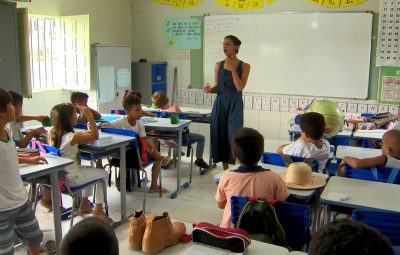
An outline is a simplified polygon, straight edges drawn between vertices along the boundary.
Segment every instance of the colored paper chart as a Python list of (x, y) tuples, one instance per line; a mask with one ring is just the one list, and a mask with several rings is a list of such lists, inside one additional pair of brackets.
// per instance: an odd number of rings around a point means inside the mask
[(225, 7), (232, 8), (238, 10), (250, 10), (262, 8), (264, 7), (264, 3), (267, 5), (273, 4), (277, 0), (216, 0), (216, 2)]
[(165, 20), (165, 47), (168, 49), (201, 49), (201, 20), (197, 18), (182, 18), (180, 19), (171, 19)]
[(191, 8), (196, 6), (202, 2), (204, 0), (151, 0), (154, 2), (162, 4), (166, 4), (170, 5), (175, 8)]
[(343, 8), (358, 5), (368, 1), (369, 0), (308, 0), (308, 2), (321, 6), (329, 8)]
[(378, 98), (379, 103), (394, 104), (398, 104), (400, 101), (400, 67), (381, 67), (380, 70), (380, 76)]

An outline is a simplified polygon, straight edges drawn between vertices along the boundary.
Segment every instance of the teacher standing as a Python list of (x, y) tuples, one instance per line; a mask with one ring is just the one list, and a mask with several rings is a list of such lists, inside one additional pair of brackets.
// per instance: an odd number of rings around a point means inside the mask
[(239, 60), (237, 56), (241, 42), (236, 36), (229, 35), (224, 38), (223, 46), (223, 50), (226, 57), (225, 60), (215, 63), (215, 81), (212, 87), (208, 82), (204, 89), (204, 93), (218, 93), (214, 103), (211, 115), (211, 137), (212, 153), (214, 164), (222, 161), (224, 170), (228, 168), (228, 164), (234, 164), (235, 160), (232, 155), (231, 146), (231, 139), (234, 131), (239, 128), (243, 128), (243, 108), (242, 91), (246, 85), (250, 70), (250, 65)]

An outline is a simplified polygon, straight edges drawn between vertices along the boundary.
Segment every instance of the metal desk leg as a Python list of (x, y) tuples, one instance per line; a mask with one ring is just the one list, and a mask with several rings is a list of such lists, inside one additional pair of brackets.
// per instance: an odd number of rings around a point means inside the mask
[(122, 145), (120, 148), (119, 152), (120, 160), (120, 189), (121, 207), (121, 221), (123, 222), (126, 218), (126, 145)]
[(52, 199), (53, 203), (52, 203), (54, 222), (55, 239), (56, 245), (56, 253), (59, 254), (59, 246), (62, 238), (62, 234), (61, 221), (59, 196), (58, 177), (58, 171), (56, 170), (51, 172), (50, 176), (51, 186), (52, 187), (51, 192)]
[(177, 190), (170, 195), (171, 200), (172, 199), (174, 199), (177, 197), (178, 193), (181, 188), (183, 189), (188, 187), (190, 183), (186, 182), (181, 186), (181, 153), (180, 153), (182, 149), (182, 130), (179, 130), (178, 133), (178, 152), (177, 173)]
[(317, 193), (316, 194), (315, 202), (313, 206), (313, 214), (311, 228), (311, 232), (312, 234), (315, 233), (319, 226), (319, 213), (320, 199), (321, 189), (316, 190)]

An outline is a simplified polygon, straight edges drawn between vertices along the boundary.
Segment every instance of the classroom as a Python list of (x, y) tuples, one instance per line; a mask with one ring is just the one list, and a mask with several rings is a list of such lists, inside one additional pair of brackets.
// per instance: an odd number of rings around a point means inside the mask
[[(274, 206), (286, 236), (285, 245), (261, 241), (250, 234), (251, 244), (245, 247), (248, 254), (320, 254), (316, 247), (323, 244), (323, 232), (334, 222), (347, 222), (343, 228), (350, 228), (348, 237), (357, 242), (351, 228), (360, 223), (378, 237), (396, 254), (400, 254), (400, 201), (395, 194), (400, 194), (400, 150), (399, 145), (400, 65), (399, 40), (400, 0), (120, 0), (116, 1), (94, 0), (0, 0), (0, 31), (16, 37), (0, 43), (0, 88), (22, 95), (20, 114), (16, 109), (14, 120), (0, 120), (4, 125), (0, 139), (13, 137), (17, 144), (20, 173), (25, 188), (30, 194), (36, 217), (43, 235), (39, 251), (29, 250), (28, 254), (66, 254), (65, 245), (73, 245), (72, 226), (92, 217), (80, 212), (92, 211), (112, 227), (118, 242), (119, 254), (229, 254), (223, 238), (213, 244), (195, 238), (203, 227), (191, 225), (206, 221), (217, 228), (238, 226), (242, 208), (252, 202), (249, 197), (282, 201)], [(66, 155), (55, 135), (55, 107), (72, 101), (71, 94), (77, 91), (86, 93), (85, 104), (73, 103), (78, 122), (62, 134), (62, 143), (67, 132), (72, 132), (69, 147), (76, 148), (77, 156)], [(133, 225), (146, 218), (148, 227), (154, 213), (156, 218), (174, 222), (159, 250), (150, 248), (142, 233), (137, 237)], [(255, 164), (272, 171), (248, 170), (242, 159), (247, 145), (231, 138), (246, 135), (262, 139), (264, 145)], [(15, 124), (30, 141), (28, 147), (41, 152), (48, 164), (21, 161), (20, 156), (33, 151), (25, 150), (13, 130), (5, 132)], [(79, 185), (70, 183), (69, 171), (73, 167), (96, 169), (96, 176)], [(299, 187), (288, 181), (289, 172), (296, 167), (309, 170), (312, 184)], [(248, 187), (267, 179), (263, 185), (276, 185), (274, 193), (249, 191), (239, 179), (251, 174), (263, 176), (249, 180)], [(235, 100), (242, 106), (225, 115), (215, 109)], [(153, 93), (160, 90), (165, 92), (166, 106), (159, 106)], [(307, 152), (296, 154), (294, 145), (300, 141), (310, 146)], [(15, 243), (13, 254), (27, 254), (26, 246)], [(50, 208), (45, 207), (34, 193), (35, 188), (41, 197), (50, 197)], [(382, 224), (394, 225), (394, 234), (380, 228)], [(234, 179), (239, 190), (233, 191), (225, 186)], [(54, 146), (59, 156), (52, 156), (46, 144)], [(234, 202), (242, 206), (234, 218)], [(96, 201), (87, 191), (95, 186)], [(232, 83), (233, 92), (226, 88), (226, 82)], [(132, 158), (129, 153), (134, 153), (135, 167), (131, 166)], [(0, 223), (3, 213), (8, 209), (0, 207)], [(307, 217), (290, 214), (297, 210)], [(149, 164), (143, 153), (154, 160)], [(60, 172), (66, 175), (60, 185)], [(0, 255), (6, 246), (0, 242)], [(224, 66), (215, 64), (226, 58)], [(6, 118), (0, 104), (0, 116)], [(0, 162), (0, 171), (7, 166)], [(285, 184), (280, 193), (279, 183)], [(141, 103), (141, 111), (134, 107)], [(11, 94), (14, 109), (15, 96)]]

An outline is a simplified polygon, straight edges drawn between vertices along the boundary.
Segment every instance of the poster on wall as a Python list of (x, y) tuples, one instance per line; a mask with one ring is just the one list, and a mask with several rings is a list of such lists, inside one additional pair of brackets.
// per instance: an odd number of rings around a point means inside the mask
[(197, 18), (191, 18), (171, 19), (165, 20), (165, 47), (168, 49), (201, 49), (201, 19)]
[(379, 103), (394, 104), (399, 104), (400, 102), (400, 67), (381, 67), (380, 70), (380, 75), (378, 95), (378, 99)]
[(376, 66), (400, 66), (400, 1), (386, 0), (381, 0), (380, 4), (379, 23), (379, 27), (377, 49)]

